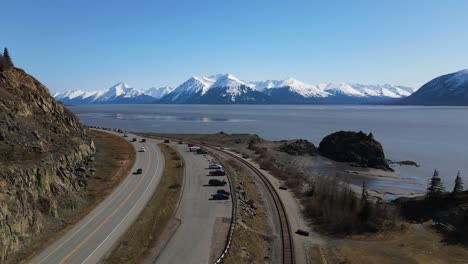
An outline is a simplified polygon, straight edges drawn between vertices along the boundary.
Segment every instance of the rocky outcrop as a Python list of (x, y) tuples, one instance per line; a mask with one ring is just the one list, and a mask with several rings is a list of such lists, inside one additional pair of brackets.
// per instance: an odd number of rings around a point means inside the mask
[(287, 153), (291, 155), (298, 156), (311, 155), (311, 156), (315, 155), (317, 149), (314, 144), (306, 140), (301, 139), (290, 142), (287, 142), (280, 145), (278, 148), (279, 151)]
[(362, 132), (338, 131), (327, 136), (319, 143), (319, 152), (324, 156), (336, 161), (343, 162), (350, 162), (362, 167), (367, 167), (388, 170), (392, 170), (387, 163), (385, 157), (383, 149), (380, 143), (373, 138), (372, 134), (368, 135)]
[(0, 72), (0, 262), (6, 262), (12, 255), (20, 250), (45, 230), (50, 222), (59, 219), (68, 213), (81, 206), (85, 201), (84, 191), (86, 186), (86, 176), (90, 173), (91, 160), (95, 150), (92, 140), (86, 133), (86, 129), (74, 115), (51, 97), (47, 88), (22, 70), (13, 68)]

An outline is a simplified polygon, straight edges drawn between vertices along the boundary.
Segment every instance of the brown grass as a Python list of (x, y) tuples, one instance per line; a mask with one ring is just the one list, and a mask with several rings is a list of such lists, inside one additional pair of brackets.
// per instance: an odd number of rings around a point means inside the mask
[[(254, 216), (247, 215), (241, 208), (241, 201), (238, 199), (237, 214), (237, 224), (233, 237), (233, 243), (228, 254), (223, 263), (264, 263), (264, 257), (268, 255), (268, 251), (269, 243), (267, 234), (268, 232), (268, 225), (266, 221), (266, 216), (262, 199), (256, 186), (248, 174), (252, 173), (237, 161), (230, 159), (221, 159), (222, 163), (229, 174), (234, 180), (233, 185), (236, 189), (239, 184), (243, 186), (248, 198), (253, 200), (257, 208)], [(241, 249), (245, 247), (245, 250)]]
[(134, 224), (121, 239), (108, 258), (102, 261), (104, 263), (142, 263), (145, 258), (161, 237), (162, 233), (171, 219), (176, 209), (178, 200), (181, 193), (181, 188), (183, 181), (184, 171), (179, 154), (172, 148), (164, 144), (159, 144), (165, 158), (165, 168), (161, 179), (154, 194)]
[(88, 131), (96, 146), (95, 165), (95, 174), (88, 179), (87, 192), (87, 204), (63, 218), (63, 225), (47, 231), (31, 244), (25, 252), (20, 253), (17, 259), (19, 263), (24, 263), (49, 245), (64, 234), (72, 227), (87, 215), (115, 189), (130, 171), (135, 161), (136, 154), (132, 145), (122, 138), (108, 133), (92, 130)]

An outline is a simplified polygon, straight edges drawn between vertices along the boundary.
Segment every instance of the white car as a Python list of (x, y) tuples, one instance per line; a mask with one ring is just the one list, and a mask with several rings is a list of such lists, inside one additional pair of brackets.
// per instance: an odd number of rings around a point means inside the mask
[(218, 164), (214, 163), (209, 165), (209, 169), (222, 169), (222, 166)]
[(194, 147), (190, 147), (190, 151), (196, 151), (201, 148), (197, 146), (192, 146)]
[(146, 151), (145, 147), (141, 147), (140, 152), (145, 152)]

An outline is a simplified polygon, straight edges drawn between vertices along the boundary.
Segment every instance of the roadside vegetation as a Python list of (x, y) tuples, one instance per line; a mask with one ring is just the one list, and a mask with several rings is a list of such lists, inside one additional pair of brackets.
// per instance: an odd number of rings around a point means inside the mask
[(110, 254), (102, 263), (142, 263), (156, 245), (160, 243), (163, 243), (171, 237), (164, 237), (163, 232), (167, 227), (175, 212), (182, 188), (184, 173), (184, 167), (182, 159), (178, 152), (171, 147), (165, 144), (158, 144), (164, 155), (165, 161), (164, 172), (155, 192), (146, 206), (133, 225), (120, 239), (117, 245)]

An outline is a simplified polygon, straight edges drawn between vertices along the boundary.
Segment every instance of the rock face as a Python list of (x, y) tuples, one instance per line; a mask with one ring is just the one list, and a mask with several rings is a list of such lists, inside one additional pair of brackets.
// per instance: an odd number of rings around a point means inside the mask
[(380, 143), (374, 139), (372, 135), (367, 135), (362, 132), (355, 132), (339, 131), (326, 136), (321, 142), (318, 151), (324, 156), (336, 161), (345, 162), (351, 162), (363, 167), (367, 167), (388, 170), (392, 170), (387, 163), (385, 157), (383, 149)]
[(11, 68), (0, 73), (0, 263), (6, 262), (11, 255), (20, 250), (47, 228), (48, 224), (76, 208), (85, 202), (84, 191), (90, 161), (95, 151), (94, 143), (86, 133), (86, 129), (75, 116), (52, 98), (47, 88), (38, 81), (20, 69)]
[(311, 155), (311, 156), (316, 154), (317, 149), (314, 144), (306, 140), (301, 139), (291, 142), (285, 143), (279, 146), (278, 150), (282, 152), (288, 153), (288, 154), (296, 156)]

